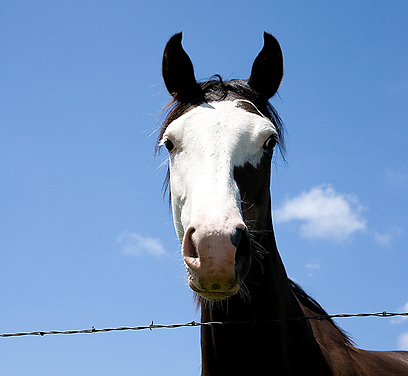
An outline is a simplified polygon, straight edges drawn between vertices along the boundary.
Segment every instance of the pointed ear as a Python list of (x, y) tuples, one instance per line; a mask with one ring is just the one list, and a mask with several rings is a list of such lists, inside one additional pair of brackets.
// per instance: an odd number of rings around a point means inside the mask
[(166, 45), (163, 55), (162, 66), (162, 74), (167, 90), (176, 100), (184, 102), (189, 102), (199, 98), (202, 94), (201, 88), (195, 78), (193, 65), (189, 57), (183, 48), (181, 43), (182, 39), (182, 33), (179, 33), (172, 36)]
[(277, 40), (271, 35), (265, 32), (264, 33), (264, 45), (254, 62), (252, 68), (251, 75), (248, 81), (249, 86), (267, 99), (271, 98), (277, 91), (283, 76), (283, 58), (280, 46)]

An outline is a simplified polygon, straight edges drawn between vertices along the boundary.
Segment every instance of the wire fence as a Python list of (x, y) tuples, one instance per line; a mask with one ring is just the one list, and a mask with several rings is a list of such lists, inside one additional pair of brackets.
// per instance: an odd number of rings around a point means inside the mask
[(241, 325), (265, 325), (280, 322), (294, 321), (311, 320), (320, 320), (340, 318), (367, 317), (380, 317), (384, 318), (395, 317), (408, 317), (408, 312), (394, 313), (383, 311), (384, 312), (370, 313), (346, 314), (320, 315), (291, 318), (277, 319), (265, 321), (224, 321), (198, 322), (194, 321), (178, 324), (154, 324), (153, 320), (151, 324), (143, 326), (124, 326), (112, 328), (103, 328), (99, 329), (92, 327), (89, 329), (59, 331), (61, 330), (43, 331), (20, 332), (14, 333), (6, 333), (0, 334), (0, 337), (6, 338), (9, 337), (35, 336), (56, 335), (67, 335), (86, 334), (103, 333), (119, 331), (135, 331), (159, 329), (167, 329), (187, 327), (216, 326)]

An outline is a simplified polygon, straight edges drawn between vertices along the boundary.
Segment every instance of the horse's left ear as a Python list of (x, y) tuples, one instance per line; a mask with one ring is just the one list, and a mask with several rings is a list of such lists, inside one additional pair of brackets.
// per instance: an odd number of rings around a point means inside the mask
[(264, 46), (256, 58), (253, 64), (251, 74), (248, 83), (249, 86), (267, 99), (271, 98), (277, 91), (280, 85), (283, 75), (283, 60), (282, 51), (278, 42), (271, 34), (264, 32)]
[(169, 92), (177, 101), (186, 102), (190, 102), (196, 100), (202, 96), (201, 86), (197, 82), (195, 78), (193, 65), (188, 55), (182, 47), (182, 33), (179, 33), (172, 36), (166, 45), (163, 55), (162, 66), (162, 74), (166, 87)]

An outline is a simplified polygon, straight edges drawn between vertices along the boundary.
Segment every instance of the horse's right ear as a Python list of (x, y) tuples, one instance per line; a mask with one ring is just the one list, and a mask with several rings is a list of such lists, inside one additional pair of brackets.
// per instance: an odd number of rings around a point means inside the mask
[(202, 96), (202, 91), (200, 86), (197, 82), (195, 78), (193, 65), (189, 57), (183, 48), (181, 43), (182, 39), (182, 33), (179, 33), (172, 36), (166, 45), (163, 55), (162, 66), (162, 75), (168, 92), (179, 102), (190, 102), (196, 100)]
[(248, 83), (249, 86), (263, 96), (267, 100), (273, 96), (277, 91), (283, 76), (283, 58), (281, 49), (279, 43), (272, 35), (265, 32), (264, 35), (264, 46), (256, 58), (253, 64), (251, 74)]

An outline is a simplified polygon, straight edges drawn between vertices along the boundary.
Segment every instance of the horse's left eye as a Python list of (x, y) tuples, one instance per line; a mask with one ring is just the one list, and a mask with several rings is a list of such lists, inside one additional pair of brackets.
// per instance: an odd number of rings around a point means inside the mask
[(277, 140), (275, 136), (270, 136), (265, 142), (263, 146), (264, 151), (270, 153), (272, 153), (275, 146), (277, 142)]
[(164, 145), (167, 149), (169, 152), (174, 148), (174, 145), (172, 141), (168, 139), (164, 142)]

